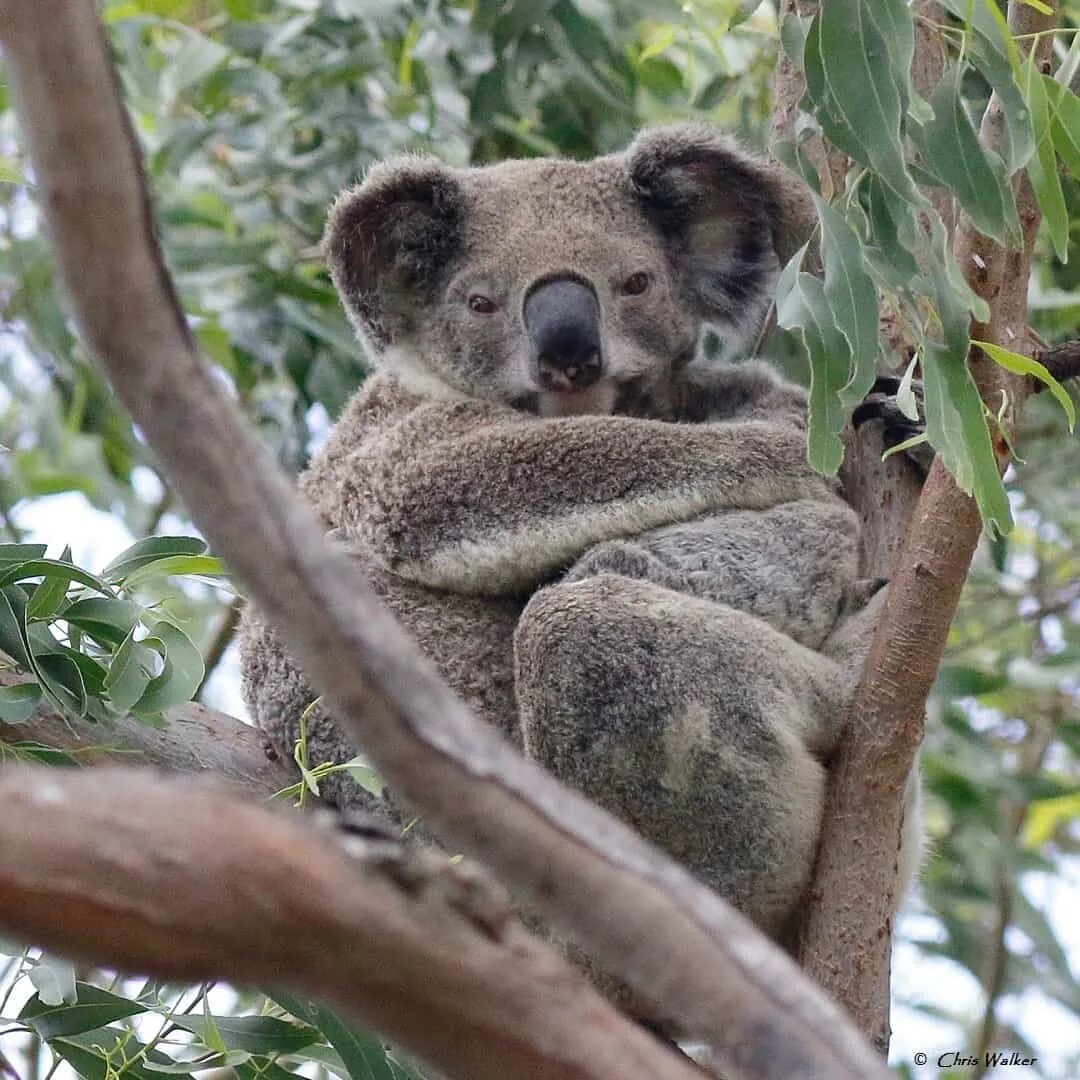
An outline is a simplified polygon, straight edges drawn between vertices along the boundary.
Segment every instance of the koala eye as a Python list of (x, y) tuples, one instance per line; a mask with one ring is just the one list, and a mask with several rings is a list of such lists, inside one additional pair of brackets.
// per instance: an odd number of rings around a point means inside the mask
[(496, 311), (497, 307), (494, 301), (487, 297), (481, 294), (473, 294), (468, 297), (467, 303), (470, 310), (475, 313), (485, 315), (492, 314)]
[(623, 295), (635, 296), (643, 294), (648, 288), (650, 281), (649, 276), (643, 272), (638, 272), (633, 274), (623, 283)]

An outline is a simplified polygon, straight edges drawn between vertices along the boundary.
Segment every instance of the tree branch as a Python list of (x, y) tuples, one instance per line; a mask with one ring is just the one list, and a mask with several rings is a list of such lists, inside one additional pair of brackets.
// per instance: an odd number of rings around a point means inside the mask
[[(171, 773), (206, 773), (223, 779), (263, 799), (296, 782), (297, 776), (291, 762), (284, 761), (259, 730), (232, 717), (193, 702), (169, 711), (167, 725), (158, 729), (125, 716), (108, 726), (65, 716), (55, 709), (42, 708), (17, 725), (0, 722), (0, 744), (28, 743), (71, 753), (86, 764), (117, 762), (152, 765)], [(0, 688), (29, 681), (10, 668), (0, 668)]]
[(145, 770), (113, 768), (90, 772), (13, 767), (0, 771), (0, 851), (0, 929), (94, 964), (176, 980), (221, 979), (315, 995), (398, 1041), (448, 1076), (482, 1080), (535, 1076), (564, 1080), (700, 1080), (702, 1073), (676, 1051), (619, 1014), (568, 964), (524, 930), (505, 895), (471, 871), (427, 850), (405, 850), (391, 840), (340, 833), (205, 785), (163, 778)]
[[(1080, 376), (1080, 339), (1046, 347), (1040, 350), (1036, 357), (1059, 382)], [(1031, 392), (1038, 392), (1045, 389), (1044, 384), (1032, 378)]]
[[(889, 956), (904, 790), (923, 732), (925, 702), (939, 666), (950, 624), (981, 531), (975, 501), (963, 494), (937, 460), (922, 492), (858, 689), (849, 709), (848, 735), (832, 768), (819, 856), (799, 952), (806, 971), (835, 994), (884, 1054), (888, 1046)], [(1026, 339), (1026, 290), (1039, 213), (1026, 178), (1020, 180), (1017, 200), (1024, 242), (1022, 251), (1005, 251), (978, 233), (970, 221), (961, 219), (956, 238), (957, 258), (972, 287), (986, 299), (992, 312), (989, 326), (973, 328), (973, 336), (1018, 349)], [(1030, 34), (1052, 25), (1054, 19), (1022, 4), (1010, 3), (1010, 26), (1014, 34)], [(986, 146), (1000, 145), (1003, 132), (1000, 102), (992, 98), (979, 135)], [(970, 360), (985, 398), (1001, 385), (998, 368), (973, 355)], [(1021, 404), (1030, 389), (1027, 379), (1013, 378), (1009, 384), (1010, 401)]]
[(720, 899), (623, 825), (524, 760), (452, 695), (345, 555), (334, 549), (242, 422), (224, 389), (198, 357), (159, 251), (137, 151), (91, 0), (37, 0), (0, 7), (5, 60), (56, 252), (82, 332), (204, 533), (265, 613), (283, 632), (292, 651), (382, 775), (453, 845), (474, 854), (533, 900), (537, 909), (674, 1021), (718, 1050), (728, 1080), (744, 1077), (885, 1077), (884, 1068), (840, 1011), (782, 953)]

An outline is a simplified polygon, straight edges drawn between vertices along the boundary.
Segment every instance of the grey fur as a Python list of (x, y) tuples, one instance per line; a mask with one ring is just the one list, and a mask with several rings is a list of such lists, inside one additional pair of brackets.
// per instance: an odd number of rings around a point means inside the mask
[[(738, 338), (758, 326), (778, 257), (793, 247), (785, 222), (785, 186), (774, 171), (702, 125), (646, 132), (624, 153), (586, 162), (539, 160), (460, 170), (419, 158), (381, 165), (335, 203), (326, 235), (332, 275), (354, 324), (381, 367), (353, 399), (299, 485), (328, 528), (363, 564), (376, 590), (468, 704), (560, 777), (628, 819), (768, 930), (779, 935), (806, 886), (817, 841), (827, 761), (882, 599), (855, 578), (856, 517), (805, 461), (805, 395), (760, 364), (706, 365), (696, 354), (704, 325)], [(597, 296), (604, 347), (604, 378), (576, 396), (540, 392), (520, 314), (528, 289), (557, 275), (587, 282)], [(258, 723), (290, 751), (301, 713), (315, 696), (273, 632), (248, 612), (242, 633), (244, 694)], [(318, 707), (309, 718), (309, 760), (347, 760), (355, 751)], [(620, 284), (642, 270), (651, 276), (645, 295), (623, 295)], [(342, 783), (326, 793), (338, 802), (372, 801)], [(477, 292), (494, 301), (496, 311), (480, 316), (468, 301)]]

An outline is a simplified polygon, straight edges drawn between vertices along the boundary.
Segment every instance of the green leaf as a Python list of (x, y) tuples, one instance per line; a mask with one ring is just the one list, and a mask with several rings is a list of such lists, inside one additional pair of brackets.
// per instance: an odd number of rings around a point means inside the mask
[(1042, 80), (1051, 114), (1051, 131), (1055, 150), (1074, 177), (1080, 178), (1080, 98), (1067, 86), (1061, 85), (1051, 76), (1043, 75)]
[(799, 269), (806, 250), (805, 246), (795, 255), (781, 274), (777, 287), (777, 322), (784, 328), (798, 333), (810, 361), (811, 375), (808, 428), (808, 459), (814, 468), (827, 475), (835, 475), (843, 459), (843, 444), (838, 435), (846, 422), (840, 395), (849, 382), (851, 367), (850, 345), (838, 328), (821, 280)]
[(195, 575), (218, 576), (225, 574), (224, 567), (221, 561), (215, 557), (204, 555), (174, 555), (146, 563), (129, 573), (124, 581), (124, 588), (130, 589), (156, 578), (177, 575)]
[(24, 671), (33, 671), (28, 645), (26, 612), (27, 600), (25, 592), (18, 586), (10, 586), (0, 590), (0, 648), (11, 657)]
[(1002, 245), (1017, 247), (1020, 242), (1020, 226), (1013, 196), (1005, 181), (1003, 164), (998, 156), (982, 147), (964, 108), (961, 97), (961, 68), (953, 64), (944, 73), (932, 96), (933, 119), (922, 125), (915, 123), (910, 126), (909, 135), (921, 154), (923, 167), (951, 191), (979, 230)]
[(202, 682), (205, 671), (202, 656), (189, 637), (175, 625), (162, 620), (154, 624), (154, 637), (149, 637), (139, 644), (147, 648), (156, 648), (163, 657), (163, 668), (160, 674), (151, 680), (145, 692), (132, 709), (139, 714), (157, 714), (168, 708), (191, 701)]
[(125, 713), (131, 710), (145, 693), (153, 676), (156, 654), (129, 634), (115, 654), (104, 682), (104, 688), (112, 705), (118, 712)]
[(352, 1080), (400, 1080), (402, 1074), (395, 1071), (387, 1060), (387, 1054), (377, 1037), (358, 1028), (331, 1010), (309, 1000), (276, 991), (272, 998), (292, 1015), (319, 1030), (339, 1054)]
[(42, 699), (42, 692), (40, 686), (32, 681), (4, 687), (0, 687), (0, 720), (10, 724), (17, 724), (25, 721), (40, 706)]
[(1026, 89), (1032, 116), (1036, 144), (1035, 153), (1028, 164), (1028, 174), (1058, 261), (1067, 262), (1068, 254), (1069, 220), (1057, 164), (1050, 118), (1050, 104), (1044, 82), (1036, 67), (1033, 53), (1026, 68)]
[(174, 555), (200, 555), (206, 553), (207, 545), (201, 539), (190, 537), (166, 536), (153, 536), (140, 541), (124, 551), (101, 572), (102, 579), (113, 584), (123, 581), (128, 574), (149, 563)]
[(990, 85), (1000, 100), (1005, 114), (1007, 139), (1004, 154), (1008, 176), (1028, 163), (1035, 147), (1030, 110), (1019, 84), (1022, 73), (1020, 56), (1005, 19), (994, 0), (942, 0), (944, 6), (969, 27), (966, 55)]
[(647, 43), (642, 49), (638, 56), (639, 62), (645, 62), (660, 55), (668, 49), (675, 41), (675, 28), (668, 24), (654, 27), (648, 37)]
[(934, 685), (934, 693), (945, 698), (977, 696), (995, 692), (1008, 685), (1008, 680), (1003, 674), (963, 665), (946, 664), (941, 667)]
[(1038, 847), (1046, 843), (1052, 838), (1058, 827), (1080, 819), (1080, 793), (1076, 793), (1033, 802), (1029, 807), (1024, 824), (1023, 837), (1024, 844), (1031, 847)]
[(39, 1037), (45, 1040), (77, 1034), (101, 1028), (113, 1022), (145, 1011), (145, 1007), (138, 1002), (121, 997), (86, 983), (76, 983), (76, 998), (75, 1004), (45, 1005), (37, 995), (29, 1000), (18, 1018), (28, 1023)]
[(300, 1024), (269, 1016), (229, 1016), (217, 1015), (204, 1017), (189, 1015), (174, 1015), (172, 1019), (176, 1025), (195, 1034), (205, 1042), (213, 1027), (227, 1050), (241, 1050), (256, 1054), (294, 1053), (319, 1040), (319, 1031), (307, 1024)]
[(0, 548), (0, 568), (4, 568), (9, 564), (41, 559), (47, 550), (47, 545), (41, 544), (27, 544), (1, 543)]
[(141, 617), (143, 609), (138, 605), (129, 601), (107, 597), (88, 597), (73, 602), (65, 611), (63, 617), (65, 621), (78, 627), (104, 645), (119, 646), (128, 636)]
[(1043, 364), (1036, 360), (987, 342), (973, 340), (972, 344), (977, 346), (996, 363), (1014, 374), (1032, 376), (1044, 384), (1061, 406), (1067, 417), (1070, 431), (1074, 430), (1076, 421), (1075, 406), (1068, 392)]
[(98, 592), (109, 593), (109, 588), (105, 583), (92, 575), (69, 563), (58, 560), (44, 559), (36, 559), (17, 564), (6, 566), (0, 574), (0, 590), (14, 583), (40, 577), (48, 579), (60, 579), (66, 583), (74, 581), (84, 585)]
[(925, 201), (916, 188), (907, 169), (901, 135), (901, 124), (905, 109), (903, 90), (909, 74), (895, 70), (893, 54), (870, 15), (870, 6), (858, 0), (828, 0), (815, 15), (803, 49), (808, 97), (825, 134), (836, 146), (880, 176), (881, 180), (903, 198), (921, 207)]
[(356, 757), (340, 766), (360, 787), (379, 798), (383, 796), (385, 786), (378, 774), (364, 759)]
[(814, 199), (821, 228), (821, 252), (825, 274), (824, 291), (836, 325), (848, 343), (850, 354), (850, 376), (839, 394), (841, 407), (846, 407), (862, 401), (875, 379), (875, 363), (878, 352), (878, 308), (876, 291), (867, 269), (859, 239), (847, 221), (823, 199), (815, 195)]
[[(27, 620), (45, 620), (53, 616), (68, 594), (69, 582), (60, 577), (52, 577), (35, 586), (29, 600), (27, 611)], [(71, 547), (67, 547), (61, 557), (62, 562), (71, 562)]]
[(33, 659), (33, 671), (49, 694), (63, 710), (80, 717), (85, 717), (87, 710), (87, 690), (82, 671), (73, 656), (50, 652), (48, 653), (35, 653)]
[(923, 356), (923, 383), (927, 433), (930, 441), (959, 487), (976, 498), (984, 523), (992, 529), (1007, 533), (1012, 527), (1011, 509), (999, 473), (981, 399), (966, 363), (966, 349), (959, 353), (943, 345), (929, 344)]
[(926, 342), (922, 355), (924, 405), (928, 439), (961, 489), (974, 496), (987, 529), (1008, 532), (1012, 525), (1012, 517), (987, 424), (983, 403), (968, 367), (970, 293), (949, 251), (947, 235), (936, 213), (929, 217), (932, 227), (932, 248), (926, 253), (927, 271), (919, 283), (920, 291), (932, 301), (941, 326), (941, 339)]

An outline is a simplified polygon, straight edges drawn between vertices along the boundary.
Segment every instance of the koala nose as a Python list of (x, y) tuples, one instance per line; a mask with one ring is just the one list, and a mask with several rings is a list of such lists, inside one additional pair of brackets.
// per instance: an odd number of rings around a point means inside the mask
[(603, 370), (599, 303), (592, 288), (574, 279), (561, 278), (547, 281), (533, 289), (527, 296), (524, 307), (524, 320), (531, 344), (537, 378), (544, 389), (554, 391), (581, 390), (599, 380)]

